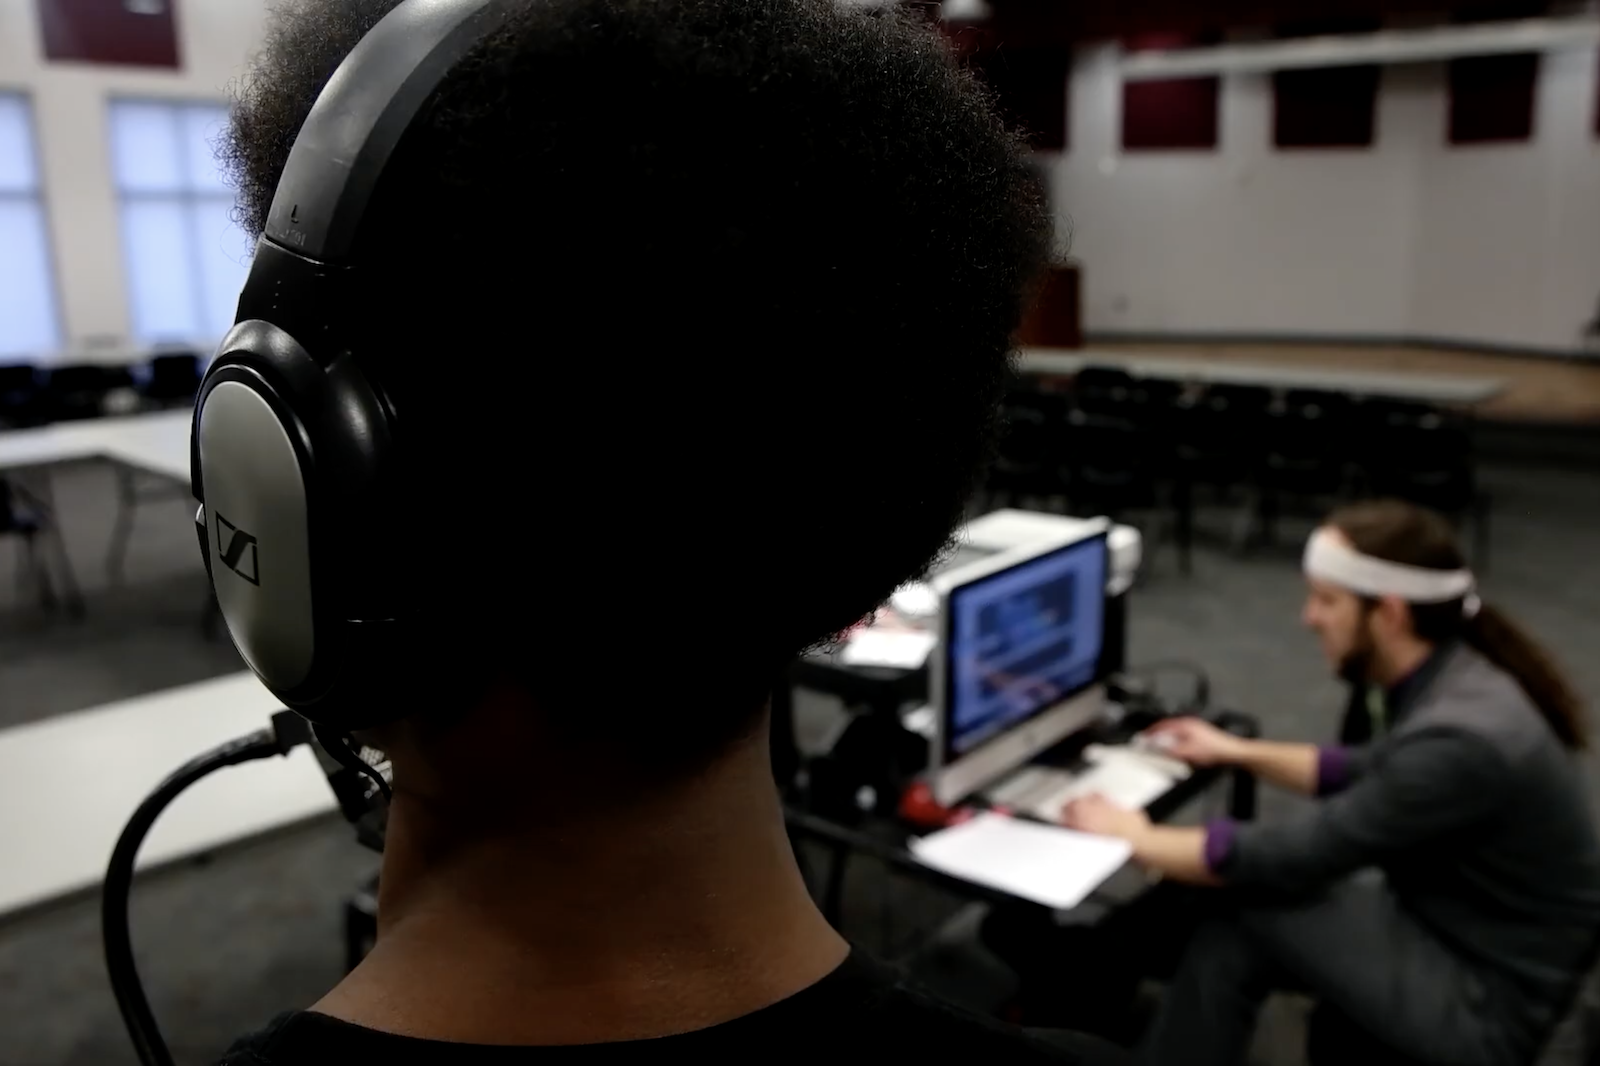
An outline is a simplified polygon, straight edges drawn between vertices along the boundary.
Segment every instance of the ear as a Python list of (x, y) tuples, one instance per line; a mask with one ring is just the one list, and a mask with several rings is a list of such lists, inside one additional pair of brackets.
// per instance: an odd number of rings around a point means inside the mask
[(1383, 630), (1390, 633), (1409, 632), (1413, 626), (1410, 605), (1400, 597), (1392, 595), (1385, 595), (1378, 598), (1373, 613)]

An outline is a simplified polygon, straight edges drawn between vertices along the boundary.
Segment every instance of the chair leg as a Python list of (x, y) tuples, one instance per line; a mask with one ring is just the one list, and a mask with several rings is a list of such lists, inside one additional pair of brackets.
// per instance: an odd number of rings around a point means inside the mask
[(119, 465), (115, 471), (118, 487), (118, 509), (106, 560), (108, 583), (114, 587), (119, 586), (123, 579), (125, 559), (131, 537), (137, 502), (133, 471)]
[(1278, 492), (1275, 488), (1266, 490), (1261, 494), (1259, 516), (1260, 520), (1259, 533), (1261, 545), (1270, 547), (1276, 543), (1277, 524), (1281, 503)]
[(1187, 577), (1192, 575), (1192, 558), (1194, 514), (1193, 487), (1185, 477), (1178, 482), (1176, 504), (1176, 537), (1180, 571), (1182, 576)]
[(26, 545), (15, 554), (13, 569), (13, 576), (15, 591), (19, 604), (26, 597), (30, 580), (33, 576), (29, 552)]
[(1490, 539), (1490, 500), (1481, 494), (1474, 499), (1472, 511), (1474, 545), (1472, 565), (1478, 574), (1486, 574), (1489, 569)]
[(849, 856), (848, 848), (837, 844), (833, 849), (833, 854), (824, 888), (820, 908), (826, 921), (836, 930), (840, 928), (846, 867)]
[[(26, 572), (30, 576), (38, 594), (41, 606), (48, 611), (54, 611), (58, 602), (52, 585), (50, 581), (48, 569), (39, 557), (36, 532), (29, 532), (23, 535), (23, 556)], [(21, 584), (19, 580), (19, 592)]]
[(1257, 543), (1261, 512), (1264, 507), (1263, 491), (1259, 487), (1247, 486), (1243, 499), (1235, 515), (1231, 540), (1234, 551), (1238, 554), (1243, 554)]
[(81, 619), (86, 613), (85, 603), (72, 566), (62, 533), (52, 517), (46, 527), (60, 567), (64, 598), (69, 616), (75, 619)]

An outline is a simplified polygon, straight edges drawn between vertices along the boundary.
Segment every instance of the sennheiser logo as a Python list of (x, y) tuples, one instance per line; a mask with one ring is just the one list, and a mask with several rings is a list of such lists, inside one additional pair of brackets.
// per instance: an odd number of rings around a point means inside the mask
[(254, 585), (259, 585), (258, 555), (257, 542), (255, 536), (235, 526), (218, 513), (217, 518), (217, 548), (221, 561), (237, 575)]

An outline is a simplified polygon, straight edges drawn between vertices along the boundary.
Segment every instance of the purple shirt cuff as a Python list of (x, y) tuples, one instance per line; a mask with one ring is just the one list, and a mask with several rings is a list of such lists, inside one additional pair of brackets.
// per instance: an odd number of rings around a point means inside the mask
[(1349, 751), (1345, 747), (1335, 746), (1323, 746), (1318, 749), (1316, 792), (1317, 796), (1327, 796), (1341, 791), (1349, 785), (1351, 779)]
[(1203, 858), (1208, 869), (1214, 874), (1220, 874), (1222, 866), (1227, 862), (1233, 850), (1238, 830), (1237, 825), (1230, 819), (1223, 818), (1210, 821), (1206, 828), (1203, 850)]

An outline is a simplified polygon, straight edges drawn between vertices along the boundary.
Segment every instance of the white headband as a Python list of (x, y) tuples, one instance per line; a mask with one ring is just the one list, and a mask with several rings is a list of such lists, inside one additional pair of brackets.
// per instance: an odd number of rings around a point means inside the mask
[(1442, 570), (1397, 563), (1359, 553), (1342, 540), (1336, 532), (1324, 527), (1317, 530), (1307, 542), (1302, 568), (1307, 576), (1327, 581), (1360, 595), (1373, 597), (1395, 596), (1408, 602), (1427, 604), (1464, 599), (1464, 613), (1470, 618), (1481, 605), (1475, 593), (1475, 579), (1469, 569)]

